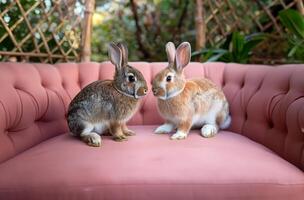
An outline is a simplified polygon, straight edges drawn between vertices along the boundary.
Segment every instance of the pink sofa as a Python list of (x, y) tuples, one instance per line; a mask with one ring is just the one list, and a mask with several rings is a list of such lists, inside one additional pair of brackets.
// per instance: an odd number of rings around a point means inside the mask
[[(209, 139), (201, 137), (198, 130), (193, 130), (185, 141), (171, 141), (168, 135), (153, 135), (153, 130), (163, 121), (157, 112), (155, 99), (152, 94), (150, 85), (148, 96), (143, 99), (142, 105), (136, 115), (129, 121), (129, 127), (138, 134), (121, 143), (113, 141), (110, 137), (104, 135), (101, 149), (90, 147), (77, 139), (69, 135), (65, 117), (69, 102), (84, 86), (98, 79), (108, 79), (112, 77), (114, 68), (109, 62), (99, 63), (71, 63), (51, 65), (45, 64), (0, 63), (0, 200), (21, 199), (77, 199), (81, 200), (92, 199), (223, 199), (285, 199), (304, 199), (304, 65), (292, 65), (273, 67), (265, 66), (216, 63), (191, 63), (185, 70), (186, 77), (207, 77), (222, 87), (230, 104), (232, 123), (229, 129), (221, 132), (215, 137)], [(137, 62), (131, 64), (142, 71), (148, 83), (157, 72), (164, 67), (167, 63), (155, 63)]]

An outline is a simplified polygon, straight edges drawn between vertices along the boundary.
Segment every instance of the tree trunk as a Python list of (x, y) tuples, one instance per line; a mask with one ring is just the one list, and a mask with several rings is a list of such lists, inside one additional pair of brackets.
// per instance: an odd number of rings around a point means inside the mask
[(183, 23), (187, 15), (188, 8), (189, 2), (189, 0), (185, 0), (184, 3), (182, 11), (178, 21), (177, 26), (174, 30), (172, 38), (173, 42), (174, 41), (177, 39), (180, 43), (180, 37), (181, 31), (183, 24)]
[(297, 7), (299, 11), (302, 15), (304, 15), (304, 11), (303, 0), (297, 0)]
[(85, 13), (84, 24), (82, 32), (82, 45), (81, 61), (88, 62), (90, 61), (91, 53), (91, 41), (92, 23), (92, 14), (94, 10), (94, 8), (95, 0), (86, 0), (85, 5)]
[(139, 49), (143, 54), (144, 58), (146, 59), (150, 58), (150, 53), (148, 52), (143, 44), (142, 37), (141, 39), (142, 31), (142, 30), (139, 24), (139, 22), (137, 10), (137, 6), (135, 2), (133, 1), (135, 0), (130, 0), (131, 8), (133, 15), (136, 27), (136, 37), (139, 48)]
[[(198, 51), (205, 47), (206, 39), (205, 34), (206, 34), (205, 30), (204, 13), (203, 4), (203, 0), (196, 0), (195, 20), (196, 34), (196, 43), (195, 50)], [(200, 61), (200, 57), (199, 55), (196, 59), (196, 61)]]

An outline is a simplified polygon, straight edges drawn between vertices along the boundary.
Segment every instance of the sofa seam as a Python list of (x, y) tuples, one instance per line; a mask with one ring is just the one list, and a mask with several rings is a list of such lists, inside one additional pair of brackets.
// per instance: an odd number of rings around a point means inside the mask
[[(37, 64), (33, 63), (33, 66), (35, 67), (33, 67), (39, 76), (40, 80), (40, 85), (41, 85), (43, 89), (45, 89), (42, 85), (42, 77), (39, 70), (37, 68)], [(35, 102), (37, 106), (37, 114), (39, 114), (39, 109), (40, 111), (39, 107), (40, 109), (38, 101), (35, 99), (33, 95), (31, 95)], [(44, 114), (46, 112), (43, 112), (43, 113), (41, 116), (45, 115)], [(37, 119), (41, 118), (40, 116), (39, 118)]]
[(286, 95), (286, 93), (284, 92), (280, 92), (276, 94), (272, 96), (272, 97), (269, 102), (268, 106), (269, 108), (267, 112), (268, 115), (270, 120), (272, 120), (271, 117), (273, 113), (277, 106), (279, 106), (279, 105), (281, 101), (281, 97), (279, 101), (278, 101), (274, 104), (272, 109), (271, 110), (270, 106), (274, 100), (276, 98), (281, 95)]
[[(45, 92), (46, 98), (47, 103), (46, 108), (44, 112), (42, 114), (38, 119), (38, 120), (44, 117), (48, 110), (49, 106), (49, 97), (47, 93), (47, 89), (46, 91), (47, 88), (42, 85), (42, 76), (40, 72), (37, 68), (37, 66), (38, 65), (34, 64), (35, 68), (39, 75), (40, 79), (40, 84), (41, 86)], [(54, 68), (56, 68), (55, 66), (54, 64)]]
[(6, 109), (2, 101), (0, 99), (0, 103), (4, 111), (4, 116), (5, 114), (4, 118), (5, 116), (5, 129), (8, 129), (9, 123), (8, 125), (8, 121), (7, 117), (8, 119), (8, 114)]
[[(300, 111), (304, 110), (303, 109), (303, 107), (298, 111), (297, 116), (297, 121), (299, 125), (300, 131), (301, 132), (302, 131), (301, 128), (302, 130), (300, 122), (300, 118), (299, 114), (300, 116)], [(304, 146), (304, 145), (303, 143), (301, 150), (300, 157), (301, 158), (299, 159), (301, 164), (303, 161)], [(304, 132), (301, 133), (303, 134), (304, 134)]]
[[(286, 110), (285, 116), (286, 130), (287, 128), (286, 133), (284, 136), (285, 137), (284, 140), (283, 147), (282, 151), (283, 149), (283, 155), (281, 155), (285, 157), (286, 155), (286, 144), (287, 146), (286, 141), (287, 143), (286, 138), (288, 137), (289, 133), (287, 122), (287, 114), (289, 110), (291, 105), (298, 100), (304, 97), (304, 95), (300, 95), (302, 96), (299, 96), (292, 100), (288, 106)], [(303, 153), (301, 153), (300, 154), (300, 158), (299, 160), (301, 165), (301, 159), (302, 161), (301, 157)], [(299, 117), (299, 109), (297, 112), (297, 120)], [(303, 152), (304, 146), (302, 143), (302, 152)], [(298, 119), (297, 122), (298, 124)], [(291, 162), (290, 160), (289, 162)]]
[[(258, 87), (257, 88), (249, 98), (245, 107), (244, 112), (245, 116), (247, 114), (248, 116), (248, 106), (250, 102), (252, 99), (261, 88), (265, 80), (266, 74), (269, 72), (266, 72), (263, 77)], [(244, 136), (244, 128), (245, 124), (248, 119), (245, 119), (243, 124), (242, 125), (241, 131)], [(248, 72), (248, 71), (247, 69), (244, 75), (244, 83), (245, 81), (245, 77), (247, 76)], [(264, 135), (266, 134), (262, 134)], [(266, 136), (262, 136), (264, 137)], [(264, 142), (264, 138), (263, 139)]]
[[(255, 186), (253, 185), (259, 186), (263, 186), (263, 185), (267, 186), (278, 187), (287, 187), (285, 188), (294, 187), (303, 187), (304, 190), (304, 183), (300, 184), (289, 184), (269, 183), (219, 183), (221, 184), (215, 183), (187, 183), (189, 184), (183, 183), (179, 184), (175, 183), (167, 183), (169, 184), (157, 183), (153, 184), (153, 183), (130, 183), (122, 184), (124, 183), (119, 183), (117, 184), (110, 184), (90, 185), (83, 185), (67, 186), (64, 187), (76, 188), (93, 187), (100, 187), (119, 186), (239, 186), (250, 185)], [(30, 187), (26, 189), (10, 188), (0, 188), (0, 191), (6, 191), (13, 190), (22, 191), (30, 189), (40, 189), (45, 187)]]
[(24, 106), (20, 95), (18, 91), (20, 91), (20, 90), (15, 88), (15, 90), (19, 99), (20, 104), (21, 106), (20, 111), (20, 115), (18, 119), (19, 120), (15, 120), (17, 121), (11, 126), (16, 127), (20, 124), (20, 123), (22, 119), (23, 111), (24, 111), (23, 108)]

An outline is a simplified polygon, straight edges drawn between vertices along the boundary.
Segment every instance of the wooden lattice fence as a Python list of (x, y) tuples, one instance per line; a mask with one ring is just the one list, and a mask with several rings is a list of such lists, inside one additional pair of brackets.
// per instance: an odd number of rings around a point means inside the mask
[[(51, 63), (73, 61), (90, 61), (90, 46), (91, 24), (92, 13), (94, 8), (94, 0), (0, 0), (0, 61), (19, 61)], [(200, 0), (196, 0), (196, 3), (201, 2), (195, 13), (195, 21), (197, 29), (196, 49), (200, 49), (208, 44), (210, 46), (215, 46), (234, 31), (240, 31), (246, 34), (257, 32), (267, 32), (272, 34), (274, 38), (280, 40), (284, 33), (284, 29), (280, 24), (277, 13), (281, 10), (290, 8), (297, 9), (304, 15), (303, 0)], [(268, 60), (275, 60), (271, 56)]]
[(203, 34), (196, 33), (196, 51), (205, 47), (216, 47), (224, 41), (228, 35), (235, 31), (241, 32), (245, 34), (249, 34), (261, 32), (267, 33), (268, 37), (258, 47), (258, 51), (255, 51), (251, 59), (251, 62), (258, 63), (277, 64), (286, 62), (284, 48), (287, 49), (287, 46), (282, 45), (286, 40), (285, 36), (286, 30), (282, 26), (279, 19), (279, 11), (291, 8), (297, 10), (304, 15), (303, 0), (196, 0), (196, 12), (201, 12), (204, 14), (200, 15), (196, 14), (196, 30), (202, 29)]
[(283, 35), (284, 31), (281, 26), (279, 20), (278, 16), (278, 12), (284, 9), (293, 8), (298, 9), (303, 12), (303, 0), (234, 0), (204, 0), (205, 22), (207, 30), (206, 35), (206, 41), (212, 45), (213, 45), (224, 38), (232, 32), (232, 31), (239, 30), (247, 34), (255, 32), (274, 32), (279, 35)]
[(85, 2), (80, 0), (15, 0), (0, 0), (0, 60), (4, 60), (33, 62), (54, 63), (56, 62), (79, 61), (80, 57), (82, 27), (84, 27), (84, 19), (86, 14), (85, 9)]

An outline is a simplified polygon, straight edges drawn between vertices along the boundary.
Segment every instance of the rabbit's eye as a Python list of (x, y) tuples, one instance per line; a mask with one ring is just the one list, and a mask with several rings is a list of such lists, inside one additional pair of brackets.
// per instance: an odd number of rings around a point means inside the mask
[(166, 81), (169, 82), (172, 80), (172, 76), (170, 75), (166, 77)]
[(129, 75), (128, 77), (128, 81), (131, 82), (135, 82), (136, 79), (135, 78), (133, 75)]

